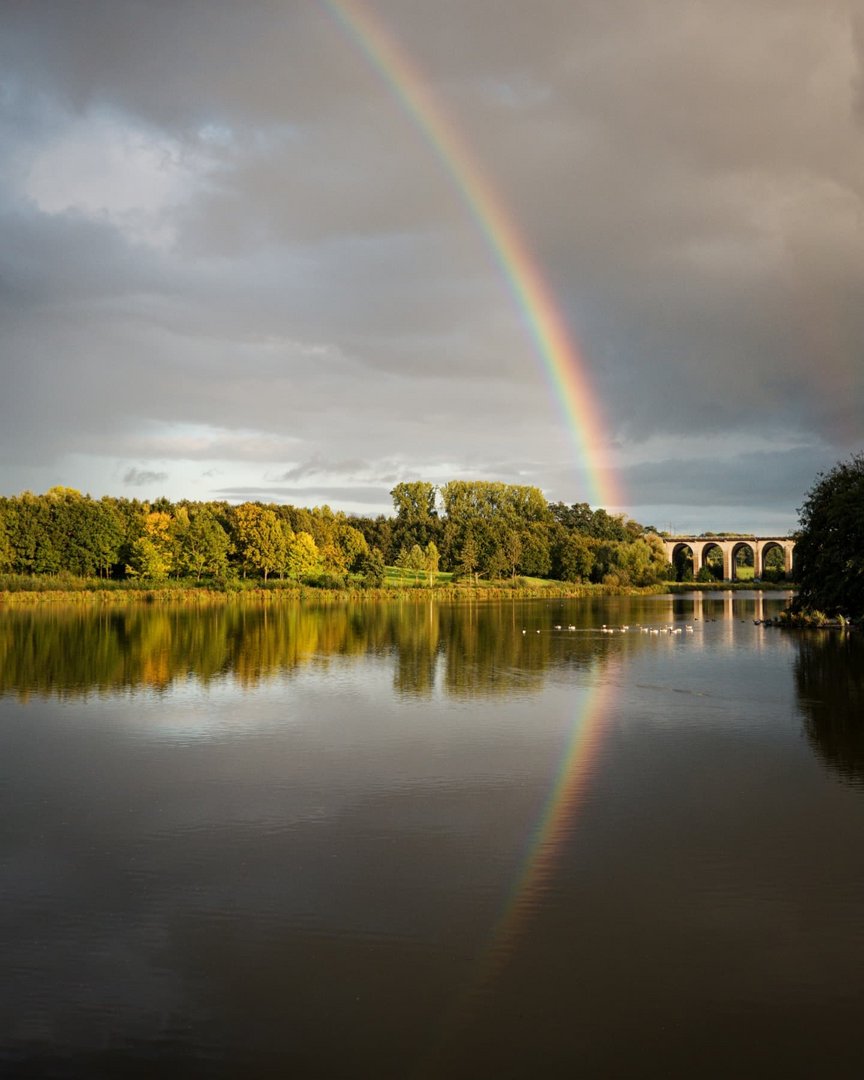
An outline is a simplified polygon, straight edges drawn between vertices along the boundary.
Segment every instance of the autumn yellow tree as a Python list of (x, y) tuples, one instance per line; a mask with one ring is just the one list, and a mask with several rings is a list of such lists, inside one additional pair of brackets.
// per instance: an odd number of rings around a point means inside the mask
[(434, 541), (429, 541), (424, 551), (425, 563), (425, 568), (427, 575), (427, 582), (430, 587), (433, 585), (439, 569), (440, 555), (437, 547)]
[(288, 571), (291, 578), (298, 579), (317, 570), (320, 563), (320, 557), (318, 549), (313, 538), (309, 533), (302, 531), (294, 535), (289, 544), (288, 553)]
[(142, 535), (132, 543), (130, 563), (126, 567), (127, 573), (153, 579), (161, 579), (170, 575), (175, 566), (175, 541), (174, 522), (172, 516), (164, 511), (149, 511), (144, 516)]
[(244, 574), (248, 568), (262, 573), (266, 582), (270, 573), (280, 571), (285, 564), (286, 531), (274, 510), (249, 502), (234, 509), (233, 517), (236, 544)]

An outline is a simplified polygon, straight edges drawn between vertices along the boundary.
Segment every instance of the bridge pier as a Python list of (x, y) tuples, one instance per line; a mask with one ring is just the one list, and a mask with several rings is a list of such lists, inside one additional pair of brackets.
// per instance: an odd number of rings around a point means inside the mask
[(731, 581), (735, 579), (735, 567), (733, 557), (733, 546), (729, 543), (723, 543), (719, 544), (722, 555), (723, 575), (723, 581)]

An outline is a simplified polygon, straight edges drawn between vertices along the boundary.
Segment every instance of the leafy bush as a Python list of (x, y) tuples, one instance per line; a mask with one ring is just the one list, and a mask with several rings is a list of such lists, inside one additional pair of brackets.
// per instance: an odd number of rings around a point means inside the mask
[(337, 591), (346, 589), (346, 581), (343, 575), (325, 571), (315, 575), (308, 575), (302, 578), (303, 584), (313, 588)]

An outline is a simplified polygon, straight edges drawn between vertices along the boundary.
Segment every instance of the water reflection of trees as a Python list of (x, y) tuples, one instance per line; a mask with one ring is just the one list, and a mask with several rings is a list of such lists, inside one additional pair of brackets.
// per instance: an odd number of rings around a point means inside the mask
[(569, 635), (565, 644), (551, 631), (555, 613), (510, 602), (460, 605), (403, 601), (391, 603), (347, 603), (339, 605), (229, 603), (215, 608), (134, 606), (108, 609), (52, 607), (7, 610), (0, 615), (0, 693), (73, 696), (132, 688), (164, 689), (191, 675), (205, 684), (228, 675), (245, 687), (313, 665), (324, 669), (336, 659), (362, 655), (385, 656), (392, 665), (394, 686), (401, 694), (429, 694), (435, 689), (460, 695), (505, 693), (539, 684), (549, 666), (562, 661), (587, 664), (604, 655), (608, 643), (588, 635)]
[(846, 779), (858, 783), (864, 781), (864, 641), (860, 635), (810, 631), (800, 636), (795, 667), (796, 687), (806, 733), (814, 749), (830, 768)]

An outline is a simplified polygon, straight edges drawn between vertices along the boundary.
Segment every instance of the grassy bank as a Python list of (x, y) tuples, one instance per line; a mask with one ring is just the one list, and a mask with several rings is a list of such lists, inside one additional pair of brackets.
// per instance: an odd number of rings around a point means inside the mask
[(701, 591), (761, 589), (767, 591), (783, 591), (791, 587), (786, 583), (665, 583), (644, 587), (572, 583), (524, 577), (494, 581), (453, 581), (451, 574), (438, 574), (430, 585), (428, 576), (391, 568), (382, 586), (369, 588), (361, 581), (348, 579), (341, 588), (328, 588), (309, 583), (274, 581), (269, 582), (234, 580), (223, 583), (184, 581), (164, 581), (148, 586), (139, 580), (122, 581), (80, 578), (69, 575), (31, 577), (20, 575), (0, 575), (0, 605), (29, 605), (53, 603), (102, 605), (136, 603), (211, 604), (243, 599), (256, 602), (361, 600), (436, 599), (453, 601), (513, 598), (578, 598), (612, 596), (631, 596)]
[(541, 589), (492, 584), (482, 588), (465, 586), (400, 588), (344, 589), (335, 590), (305, 587), (263, 588), (232, 590), (168, 588), (134, 589), (119, 591), (91, 590), (53, 590), (18, 592), (0, 591), (0, 606), (31, 606), (55, 603), (99, 606), (141, 603), (202, 605), (236, 602), (274, 603), (300, 601), (323, 603), (351, 600), (364, 602), (401, 600), (418, 601), (431, 599), (451, 601), (478, 601), (499, 599), (568, 598), (625, 595), (647, 595), (665, 592), (661, 587), (623, 589), (619, 587), (596, 585), (560, 585)]

